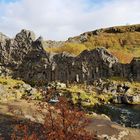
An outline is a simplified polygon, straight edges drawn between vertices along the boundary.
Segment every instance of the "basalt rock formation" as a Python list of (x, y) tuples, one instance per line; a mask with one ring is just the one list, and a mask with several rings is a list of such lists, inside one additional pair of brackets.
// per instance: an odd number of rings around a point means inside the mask
[(10, 39), (2, 34), (0, 34), (0, 75), (9, 75), (15, 78), (19, 78), (29, 83), (36, 84), (44, 84), (53, 81), (58, 81), (66, 83), (71, 83), (75, 82), (80, 83), (90, 83), (97, 79), (102, 78), (108, 78), (112, 76), (118, 76), (127, 78), (131, 80), (135, 80), (140, 81), (140, 59), (135, 57), (130, 64), (123, 64), (119, 63), (118, 59), (111, 54), (104, 48), (98, 48), (90, 51), (86, 50), (79, 55), (78, 56), (74, 56), (64, 52), (59, 54), (51, 54), (46, 52), (43, 48), (43, 40), (40, 36), (37, 40), (33, 32), (27, 30), (23, 30), (16, 35), (14, 39)]

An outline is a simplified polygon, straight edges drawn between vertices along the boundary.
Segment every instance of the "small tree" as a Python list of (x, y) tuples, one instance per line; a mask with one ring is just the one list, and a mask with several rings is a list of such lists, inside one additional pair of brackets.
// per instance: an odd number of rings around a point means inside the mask
[[(89, 123), (89, 121), (83, 112), (81, 112), (76, 109), (72, 109), (68, 104), (68, 103), (64, 97), (61, 97), (59, 101), (61, 102), (57, 103), (53, 108), (52, 106), (48, 106), (48, 111), (46, 115), (44, 120), (44, 124), (40, 127), (39, 126), (39, 130), (31, 132), (28, 128), (32, 128), (30, 127), (21, 125), (20, 127), (18, 126), (16, 133), (17, 135), (17, 132), (21, 132), (21, 130), (23, 135), (24, 133), (24, 140), (41, 140), (39, 139), (48, 140), (92, 140), (96, 139), (95, 135), (90, 134), (86, 129)], [(16, 137), (15, 132), (12, 136), (13, 140), (16, 140)], [(36, 129), (35, 127), (34, 129)]]
[(46, 131), (48, 128), (47, 137), (48, 139), (53, 140), (51, 139), (70, 140), (72, 139), (77, 140), (89, 140), (93, 139), (93, 137), (90, 133), (86, 131), (86, 127), (88, 126), (89, 122), (89, 120), (88, 120), (83, 112), (80, 112), (75, 109), (72, 110), (70, 106), (69, 106), (67, 101), (62, 97), (60, 99), (60, 103), (56, 104), (55, 109), (55, 110), (50, 108), (45, 121)]

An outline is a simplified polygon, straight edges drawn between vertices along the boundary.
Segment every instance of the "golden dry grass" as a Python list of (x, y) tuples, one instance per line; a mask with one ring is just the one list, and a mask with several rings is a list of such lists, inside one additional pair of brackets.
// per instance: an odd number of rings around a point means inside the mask
[[(140, 31), (140, 25), (135, 25), (131, 26), (124, 26), (108, 28), (102, 30), (102, 32), (97, 35), (91, 32), (86, 33), (87, 35), (87, 41), (79, 43), (75, 43), (80, 41), (81, 36), (77, 36), (73, 38), (74, 42), (68, 42), (64, 43), (61, 47), (47, 48), (46, 47), (46, 51), (51, 52), (59, 53), (66, 52), (76, 55), (80, 54), (83, 50), (87, 49), (90, 50), (99, 47), (103, 47), (107, 48), (110, 52), (118, 58), (121, 63), (130, 63), (134, 56), (135, 57), (140, 57), (140, 34), (139, 29)], [(132, 31), (133, 30), (135, 31)]]
[(85, 45), (84, 44), (72, 43), (65, 43), (64, 45), (60, 47), (46, 48), (45, 50), (48, 52), (60, 53), (65, 52), (76, 55), (78, 55), (83, 51), (86, 49), (87, 49)]

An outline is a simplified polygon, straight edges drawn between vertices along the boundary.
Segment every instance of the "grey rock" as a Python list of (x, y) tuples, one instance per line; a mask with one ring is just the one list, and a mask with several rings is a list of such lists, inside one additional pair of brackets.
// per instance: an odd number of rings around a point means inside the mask
[(9, 37), (8, 37), (2, 33), (0, 31), (0, 43), (5, 42), (5, 40), (9, 39)]
[(113, 98), (113, 102), (117, 104), (121, 104), (122, 102), (122, 97), (120, 96), (116, 96), (116, 94)]
[[(0, 74), (5, 76), (9, 75), (15, 78), (19, 78), (33, 85), (44, 85), (50, 83), (48, 82), (57, 81), (61, 83), (84, 83), (88, 84), (92, 83), (96, 80), (103, 78), (108, 78), (114, 76), (118, 76), (128, 78), (131, 72), (134, 80), (140, 81), (140, 61), (138, 58), (134, 58), (130, 64), (123, 64), (119, 63), (118, 59), (115, 57), (104, 48), (97, 48), (93, 50), (89, 51), (87, 50), (83, 51), (80, 55), (74, 56), (64, 52), (59, 54), (53, 54), (47, 53), (44, 49), (44, 42), (42, 37), (39, 37), (36, 41), (35, 34), (31, 31), (26, 30), (22, 30), (21, 32), (16, 35), (14, 39), (10, 39), (3, 35), (1, 35), (0, 44)], [(112, 84), (105, 88), (110, 92), (114, 91), (115, 86)], [(126, 92), (126, 90), (121, 86), (118, 92)], [(103, 83), (99, 81), (101, 88), (104, 88)], [(84, 34), (83, 38), (85, 39), (88, 37)]]
[(108, 93), (108, 91), (105, 87), (102, 91), (104, 93)]
[(117, 92), (114, 88), (111, 92), (114, 96)]
[(31, 86), (27, 84), (23, 84), (22, 87), (23, 87), (26, 92), (27, 90), (27, 92), (32, 90), (32, 87)]
[(119, 104), (123, 103), (126, 104), (139, 104), (140, 102), (140, 94), (133, 95), (125, 94), (123, 95), (115, 95), (113, 98), (113, 102)]

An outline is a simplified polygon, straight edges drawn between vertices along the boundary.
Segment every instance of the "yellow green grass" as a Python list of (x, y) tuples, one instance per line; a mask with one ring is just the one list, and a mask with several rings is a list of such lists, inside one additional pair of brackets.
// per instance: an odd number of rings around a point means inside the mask
[(85, 33), (87, 34), (87, 40), (83, 42), (80, 42), (80, 40), (81, 36), (74, 37), (72, 38), (73, 42), (65, 42), (62, 46), (58, 47), (49, 48), (45, 48), (47, 52), (53, 52), (58, 53), (67, 52), (71, 54), (78, 55), (84, 50), (90, 50), (99, 47), (103, 47), (107, 48), (110, 52), (118, 58), (120, 62), (125, 63), (130, 63), (134, 56), (135, 57), (140, 57), (140, 32), (134, 31), (129, 31), (133, 28), (140, 28), (140, 25), (137, 25), (133, 26), (127, 26), (113, 27), (113, 29), (120, 31), (118, 32), (107, 32), (111, 30), (111, 28), (104, 29), (102, 30), (104, 31), (97, 35), (92, 34), (92, 32)]
[[(26, 83), (21, 80), (12, 79), (11, 77), (1, 77), (0, 75), (0, 85), (2, 89), (0, 92), (1, 92), (0, 100), (2, 101), (5, 100), (5, 101), (21, 99), (21, 98), (29, 93), (26, 92), (26, 88), (22, 86)], [(40, 92), (36, 90), (36, 91), (33, 96), (34, 96), (34, 99), (38, 99), (42, 98), (41, 95), (41, 93)]]
[(93, 106), (96, 104), (100, 104), (101, 102), (106, 103), (110, 102), (109, 101), (112, 97), (112, 95), (108, 94), (104, 94), (100, 95), (98, 94), (94, 91), (88, 91), (85, 86), (86, 85), (82, 85), (78, 84), (79, 85), (70, 85), (68, 89), (67, 87), (64, 91), (63, 89), (62, 92), (65, 96), (65, 93), (70, 95), (70, 97), (71, 97), (74, 104), (78, 103), (79, 98), (81, 101), (82, 106), (88, 107)]

